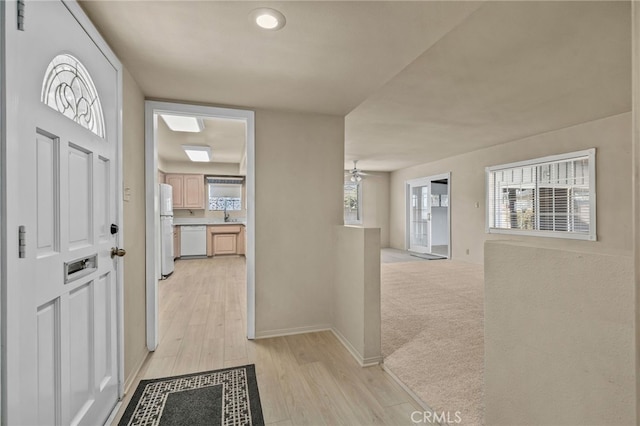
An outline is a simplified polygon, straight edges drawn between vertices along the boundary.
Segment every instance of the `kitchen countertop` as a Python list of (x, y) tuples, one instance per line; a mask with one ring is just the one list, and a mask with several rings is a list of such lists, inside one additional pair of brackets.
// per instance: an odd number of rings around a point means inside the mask
[(246, 225), (246, 219), (239, 219), (235, 222), (224, 222), (217, 219), (203, 218), (174, 218), (173, 224), (176, 226), (189, 225)]

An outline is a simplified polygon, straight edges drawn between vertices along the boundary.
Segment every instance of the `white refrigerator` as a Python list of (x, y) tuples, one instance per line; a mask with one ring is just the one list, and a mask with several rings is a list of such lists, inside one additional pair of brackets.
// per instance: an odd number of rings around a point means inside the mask
[(160, 236), (161, 274), (164, 278), (169, 275), (174, 271), (173, 230), (173, 213), (172, 186), (167, 184), (159, 184), (160, 216)]

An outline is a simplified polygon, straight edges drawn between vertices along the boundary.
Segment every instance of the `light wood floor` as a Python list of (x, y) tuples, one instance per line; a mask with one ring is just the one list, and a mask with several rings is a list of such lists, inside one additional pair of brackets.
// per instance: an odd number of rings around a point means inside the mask
[(175, 272), (170, 278), (159, 283), (160, 344), (155, 352), (150, 355), (128, 393), (114, 424), (119, 420), (139, 380), (197, 372), (252, 363), (256, 365), (257, 378), (265, 423), (275, 425), (412, 425), (411, 414), (416, 410), (415, 419), (421, 418), (423, 409), (379, 367), (361, 368), (330, 331), (250, 341), (246, 339), (246, 302), (245, 258), (236, 256), (205, 259), (177, 261)]

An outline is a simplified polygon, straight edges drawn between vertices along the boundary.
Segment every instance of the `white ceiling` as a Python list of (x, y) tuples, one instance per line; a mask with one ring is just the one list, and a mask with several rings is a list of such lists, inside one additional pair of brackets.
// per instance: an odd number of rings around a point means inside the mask
[[(631, 109), (631, 27), (629, 2), (341, 2), (317, 1), (285, 2), (89, 1), (81, 3), (147, 96), (153, 98), (346, 115), (345, 166), (350, 169), (352, 159), (360, 159), (359, 167), (371, 170), (392, 170), (627, 111)], [(278, 9), (287, 16), (287, 25), (278, 32), (262, 32), (250, 24), (247, 16), (253, 8), (266, 6)]]
[(212, 150), (212, 162), (221, 163), (229, 163), (240, 164), (245, 151), (246, 127), (244, 121), (238, 120), (215, 118), (203, 118), (204, 130), (198, 133), (182, 132), (176, 132), (169, 129), (161, 117), (158, 121), (158, 132), (157, 136), (158, 146), (158, 155), (161, 160), (174, 163), (190, 161), (181, 146), (186, 145), (210, 146)]
[(345, 160), (360, 159), (359, 166), (371, 170), (393, 170), (432, 161), (631, 110), (631, 36), (630, 3), (624, 2), (488, 2), (384, 86), (369, 97), (346, 117)]

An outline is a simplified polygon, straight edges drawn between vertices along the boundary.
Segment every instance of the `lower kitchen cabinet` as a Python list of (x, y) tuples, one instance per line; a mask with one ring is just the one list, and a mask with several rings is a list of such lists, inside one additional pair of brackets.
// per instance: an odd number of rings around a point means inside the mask
[(234, 254), (245, 254), (245, 229), (244, 225), (237, 225), (214, 225), (208, 226), (207, 233), (207, 255), (210, 256)]
[(181, 237), (180, 232), (180, 226), (174, 226), (173, 239), (173, 249), (174, 259), (179, 258), (180, 256), (181, 247), (180, 242)]
[(238, 232), (236, 246), (238, 255), (245, 255), (246, 253), (246, 227), (242, 226), (239, 233)]
[(214, 245), (213, 253), (214, 255), (233, 254), (237, 254), (237, 246), (236, 242), (237, 238), (237, 234), (213, 234), (213, 247)]

